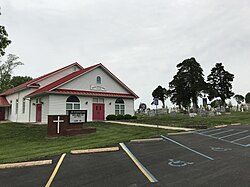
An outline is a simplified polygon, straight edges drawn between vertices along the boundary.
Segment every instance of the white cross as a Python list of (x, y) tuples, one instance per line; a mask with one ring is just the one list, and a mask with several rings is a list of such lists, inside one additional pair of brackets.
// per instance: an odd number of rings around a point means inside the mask
[(60, 120), (60, 116), (58, 116), (57, 120), (53, 120), (54, 123), (57, 123), (57, 134), (59, 134), (60, 123), (63, 123), (64, 121), (65, 120)]

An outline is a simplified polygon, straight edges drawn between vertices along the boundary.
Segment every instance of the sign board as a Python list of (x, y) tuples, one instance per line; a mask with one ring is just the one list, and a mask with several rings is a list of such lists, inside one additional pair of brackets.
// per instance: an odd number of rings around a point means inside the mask
[(90, 90), (101, 91), (106, 91), (106, 88), (104, 86), (98, 85), (90, 85)]
[(153, 100), (153, 104), (156, 105), (158, 105), (158, 101), (159, 99), (158, 98), (154, 98)]
[(70, 124), (75, 123), (82, 123), (87, 122), (87, 110), (70, 110), (69, 113), (69, 122)]

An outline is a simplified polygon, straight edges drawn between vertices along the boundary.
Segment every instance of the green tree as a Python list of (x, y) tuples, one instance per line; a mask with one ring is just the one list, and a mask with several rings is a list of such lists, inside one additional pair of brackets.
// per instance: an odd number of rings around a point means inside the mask
[(154, 98), (158, 98), (162, 103), (163, 104), (162, 108), (165, 108), (165, 101), (167, 97), (167, 92), (166, 88), (163, 88), (163, 87), (159, 85), (152, 93), (152, 95)]
[(24, 83), (28, 81), (32, 80), (32, 77), (28, 76), (13, 76), (10, 81), (9, 85), (11, 86), (9, 87), (15, 87)]
[(169, 87), (170, 89), (169, 93), (171, 96), (170, 100), (174, 103), (185, 108), (186, 108), (190, 105), (191, 101), (195, 110), (198, 108), (198, 97), (202, 96), (201, 95), (201, 92), (205, 90), (206, 88), (206, 84), (204, 80), (203, 70), (200, 65), (196, 60), (196, 59), (192, 57), (193, 58), (187, 59), (177, 65), (178, 70), (177, 74), (173, 77), (173, 80), (169, 83)]
[(248, 92), (245, 97), (245, 100), (247, 104), (250, 104), (250, 92)]
[(244, 102), (244, 96), (238, 94), (234, 96), (235, 101), (236, 99), (237, 104), (242, 104), (240, 103)]
[(222, 104), (221, 100), (219, 99), (212, 101), (210, 105), (211, 105), (212, 108), (217, 108), (221, 106)]
[(215, 67), (213, 67), (210, 74), (209, 74), (207, 79), (208, 83), (208, 96), (209, 100), (211, 100), (218, 97), (221, 99), (222, 105), (223, 106), (225, 106), (225, 101), (226, 99), (230, 99), (234, 94), (232, 91), (232, 84), (234, 77), (234, 75), (225, 70), (223, 65), (221, 64), (223, 63), (216, 63)]
[(5, 53), (5, 49), (11, 42), (12, 41), (8, 39), (8, 35), (5, 29), (5, 27), (0, 25), (0, 56), (3, 56)]
[[(15, 55), (11, 54), (10, 53), (7, 57), (7, 59), (4, 63), (0, 65), (0, 92), (2, 92), (10, 88), (11, 87), (10, 82), (11, 78), (11, 74), (14, 68), (20, 65), (23, 65), (23, 63), (17, 60), (20, 58)], [(0, 62), (1, 63), (2, 63), (1, 59)]]

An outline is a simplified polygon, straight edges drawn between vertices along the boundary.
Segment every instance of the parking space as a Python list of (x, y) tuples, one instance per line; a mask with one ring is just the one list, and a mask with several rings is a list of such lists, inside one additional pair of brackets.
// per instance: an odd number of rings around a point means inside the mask
[(74, 155), (67, 155), (61, 167), (52, 184), (52, 186), (132, 186), (145, 185), (150, 183), (136, 167), (131, 161), (124, 151), (121, 150), (116, 152), (97, 153)]
[(38, 186), (36, 187), (45, 186), (58, 161), (60, 157), (54, 157), (53, 160), (53, 164), (49, 165), (37, 166), (28, 167), (20, 168), (4, 169), (0, 169), (0, 186), (9, 187), (21, 187), (19, 186), (31, 187)]
[(230, 126), (222, 128), (214, 129), (208, 129), (196, 131), (195, 133), (200, 135), (209, 137), (217, 139), (245, 147), (250, 147), (250, 130), (249, 126), (245, 125), (240, 125), (242, 126)]
[[(162, 135), (164, 141), (148, 142), (143, 143), (129, 142), (124, 144), (119, 151), (75, 155), (67, 154), (50, 186), (148, 186), (249, 186), (250, 182), (250, 147), (248, 146), (250, 142), (248, 138), (250, 130), (250, 126), (230, 126), (217, 129), (206, 129), (193, 132), (193, 133), (181, 135)], [(55, 157), (52, 165), (27, 168), (12, 169), (0, 170), (0, 177), (1, 185), (6, 186), (45, 186), (60, 157)], [(150, 181), (150, 177), (156, 180)]]

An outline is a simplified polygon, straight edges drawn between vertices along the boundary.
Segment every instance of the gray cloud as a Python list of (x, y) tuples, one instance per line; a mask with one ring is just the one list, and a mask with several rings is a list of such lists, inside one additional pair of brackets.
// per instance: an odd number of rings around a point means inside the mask
[(156, 0), (130, 0), (126, 1), (116, 0), (68, 0), (64, 1), (36, 0), (12, 0), (4, 1), (0, 0), (2, 10), (1, 23), (5, 25), (13, 42), (6, 52), (17, 54), (26, 65), (15, 70), (15, 74), (29, 75), (35, 77), (76, 61), (85, 66), (101, 62), (138, 94), (140, 98), (136, 103), (142, 102), (151, 103), (151, 92), (160, 84), (166, 88), (177, 70), (176, 65), (185, 59), (194, 56), (204, 69), (204, 74), (208, 75), (216, 62), (222, 62), (227, 70), (235, 74), (234, 92), (245, 95), (250, 89), (247, 80), (249, 72), (250, 46), (250, 37), (249, 12), (250, 2), (246, 0), (237, 1), (233, 0), (210, 1), (206, 0), (197, 1), (175, 0), (166, 1)]

